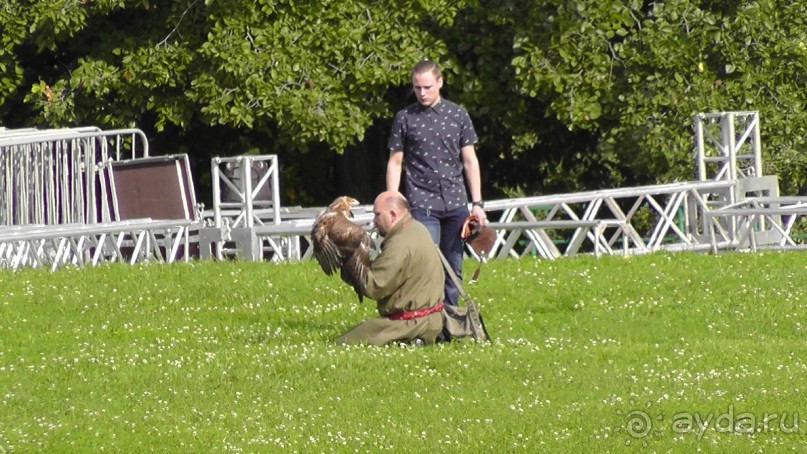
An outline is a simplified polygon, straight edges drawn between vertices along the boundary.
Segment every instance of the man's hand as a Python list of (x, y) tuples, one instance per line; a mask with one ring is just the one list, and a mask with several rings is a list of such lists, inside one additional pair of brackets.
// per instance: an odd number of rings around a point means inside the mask
[(471, 215), (475, 215), (478, 220), (480, 224), (480, 225), (484, 226), (487, 220), (487, 218), (483, 208), (477, 205), (473, 205), (475, 206), (472, 206)]

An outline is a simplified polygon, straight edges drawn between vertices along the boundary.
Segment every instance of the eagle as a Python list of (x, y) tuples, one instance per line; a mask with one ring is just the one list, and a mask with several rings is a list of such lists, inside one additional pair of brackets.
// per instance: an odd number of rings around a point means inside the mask
[(364, 280), (370, 265), (370, 251), (373, 243), (369, 234), (360, 226), (350, 220), (352, 216), (351, 208), (359, 204), (356, 199), (346, 196), (342, 196), (337, 198), (317, 216), (312, 227), (311, 234), (313, 249), (313, 254), (323, 271), (329, 276), (340, 270), (341, 279), (353, 287), (357, 294), (361, 303), (365, 292)]

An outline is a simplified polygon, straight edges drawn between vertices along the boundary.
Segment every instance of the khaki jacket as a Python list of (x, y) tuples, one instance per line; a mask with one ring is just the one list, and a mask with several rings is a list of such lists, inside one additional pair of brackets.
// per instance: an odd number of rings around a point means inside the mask
[(377, 301), (377, 308), (380, 315), (385, 316), (399, 312), (431, 308), (444, 299), (444, 270), (436, 248), (425, 226), (407, 214), (387, 234), (381, 245), (381, 252), (371, 264), (365, 283), (367, 296)]

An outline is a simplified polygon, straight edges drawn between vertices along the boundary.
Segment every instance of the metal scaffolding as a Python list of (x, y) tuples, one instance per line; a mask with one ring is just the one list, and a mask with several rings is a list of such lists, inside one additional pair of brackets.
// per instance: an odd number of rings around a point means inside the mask
[(266, 257), (281, 261), (287, 255), (295, 255), (299, 247), (298, 238), (293, 236), (274, 237), (257, 235), (256, 230), (268, 225), (278, 226), (282, 223), (281, 215), (278, 160), (276, 155), (243, 155), (234, 157), (215, 157), (211, 159), (211, 172), (213, 203), (212, 213), (206, 213), (209, 225), (201, 229), (199, 237), (201, 258), (208, 258), (212, 255), (219, 259), (236, 256), (253, 260), (261, 260)]
[[(241, 258), (249, 260), (300, 260), (312, 257), (310, 230), (321, 207), (281, 207), (279, 162), (276, 155), (250, 155), (212, 158), (213, 211), (198, 212), (187, 155), (150, 158), (144, 134), (138, 130), (103, 131), (90, 127), (41, 131), (30, 129), (0, 131), (0, 267), (94, 265), (105, 261), (186, 260), (196, 253), (202, 258)], [(776, 175), (763, 176), (758, 112), (720, 112), (694, 116), (696, 181), (678, 183), (486, 201), (486, 211), (498, 238), (489, 256), (497, 258), (533, 256), (551, 259), (579, 254), (639, 254), (660, 251), (755, 250), (762, 247), (797, 248), (805, 246), (793, 234), (796, 222), (807, 213), (807, 198), (780, 195)], [(373, 233), (371, 205), (354, 207), (354, 221)]]
[[(699, 113), (693, 119), (697, 148), (695, 154), (696, 180), (680, 183), (487, 201), (486, 207), (492, 227), (498, 231), (498, 240), (490, 256), (501, 258), (534, 255), (549, 259), (581, 253), (608, 254), (644, 253), (662, 250), (705, 250), (769, 245), (796, 243), (790, 234), (793, 226), (781, 227), (781, 216), (755, 218), (752, 229), (741, 227), (744, 220), (727, 214), (737, 203), (753, 197), (779, 197), (776, 176), (763, 176), (758, 112)], [(265, 259), (268, 248), (272, 260), (305, 259), (311, 256), (309, 230), (320, 208), (281, 209), (283, 220), (275, 214), (273, 225), (250, 225), (227, 230), (228, 218), (217, 211), (214, 230), (209, 235), (220, 245), (232, 242), (234, 255), (253, 260)], [(371, 230), (371, 207), (367, 205), (355, 208), (357, 222)], [(237, 216), (229, 218), (229, 224), (242, 224), (249, 211), (244, 197)], [(794, 202), (782, 209), (800, 210)], [(271, 247), (261, 248), (267, 242)]]
[(88, 265), (95, 266), (105, 262), (135, 263), (152, 260), (170, 263), (179, 259), (189, 260), (188, 237), (189, 229), (193, 227), (193, 222), (176, 220), (160, 221), (141, 219), (108, 223), (35, 226), (26, 226), (22, 228), (0, 228), (0, 268), (48, 267), (53, 270), (66, 265), (83, 266)]
[[(584, 253), (601, 254), (639, 254), (662, 250), (708, 250), (710, 246), (709, 231), (702, 227), (701, 211), (721, 200), (725, 200), (736, 184), (730, 181), (713, 182), (693, 182), (511, 199), (490, 200), (486, 202), (486, 211), (490, 220), (489, 225), (497, 231), (497, 240), (489, 256), (495, 258), (534, 256), (551, 259)], [(306, 259), (312, 256), (310, 233), (313, 217), (254, 229), (256, 236), (295, 237), (302, 246), (296, 255), (286, 255), (282, 259)], [(372, 207), (365, 205), (356, 208), (354, 221), (368, 229), (372, 228)]]
[(734, 112), (700, 113), (692, 117), (695, 132), (697, 180), (702, 181), (716, 180), (720, 181), (762, 176), (762, 165), (759, 115), (757, 111), (738, 111)]

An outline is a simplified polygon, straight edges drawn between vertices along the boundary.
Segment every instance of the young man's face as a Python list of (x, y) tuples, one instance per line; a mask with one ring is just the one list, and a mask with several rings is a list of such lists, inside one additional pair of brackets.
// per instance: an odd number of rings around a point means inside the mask
[(440, 89), (442, 86), (442, 77), (436, 78), (434, 74), (430, 71), (414, 74), (412, 78), (413, 84), (413, 89), (417, 99), (421, 104), (427, 107), (431, 107), (439, 101), (440, 97)]

